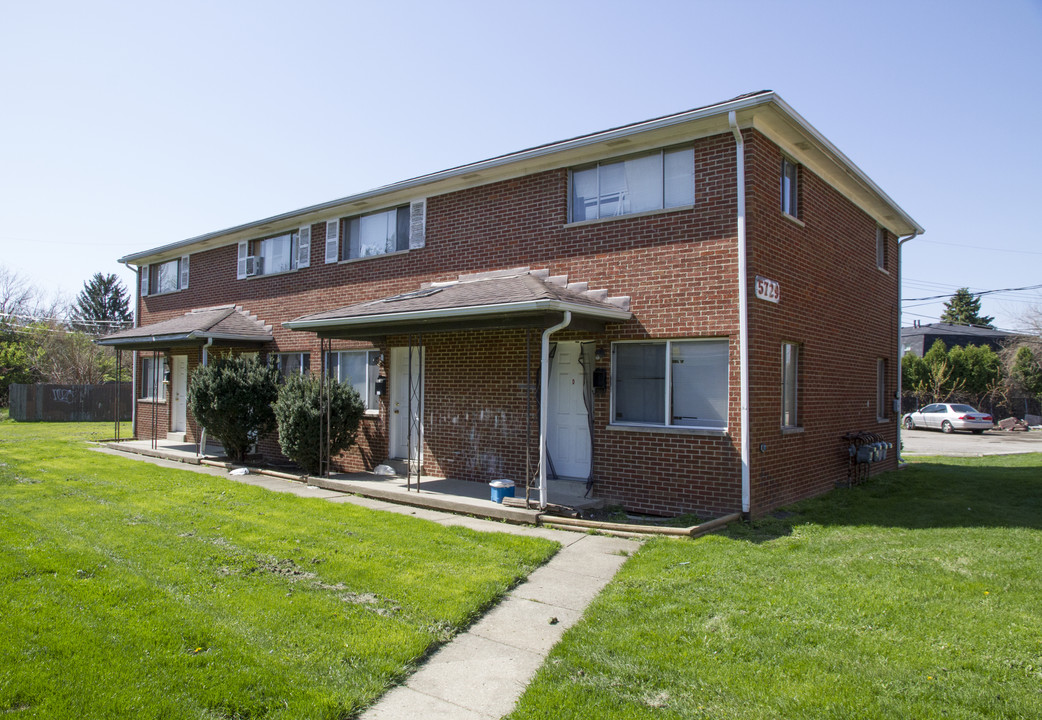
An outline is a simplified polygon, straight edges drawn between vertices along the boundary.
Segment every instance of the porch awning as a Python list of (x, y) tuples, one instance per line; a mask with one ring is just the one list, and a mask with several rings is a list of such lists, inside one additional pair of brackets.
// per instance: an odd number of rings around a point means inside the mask
[(631, 319), (628, 297), (607, 297), (607, 291), (588, 290), (586, 283), (568, 283), (564, 276), (551, 277), (546, 271), (520, 269), (507, 274), (492, 273), (461, 277), (458, 281), (425, 284), (417, 290), (301, 317), (282, 323), (288, 329), (315, 332), (322, 338), (360, 339), (399, 333), (523, 327), (547, 327), (558, 322), (565, 311), (570, 311), (574, 319), (572, 328), (599, 330), (608, 322), (622, 322)]
[(191, 310), (180, 317), (119, 332), (97, 339), (97, 344), (132, 350), (148, 350), (173, 347), (199, 346), (211, 339), (223, 345), (255, 347), (273, 340), (272, 329), (238, 305), (225, 305)]

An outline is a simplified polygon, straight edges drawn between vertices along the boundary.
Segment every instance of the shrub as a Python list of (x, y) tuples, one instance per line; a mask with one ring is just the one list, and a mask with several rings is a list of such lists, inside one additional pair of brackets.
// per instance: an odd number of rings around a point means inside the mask
[(196, 368), (188, 392), (188, 401), (192, 414), (208, 433), (220, 441), (229, 457), (241, 463), (249, 449), (259, 438), (273, 431), (276, 423), (272, 405), (278, 396), (279, 376), (277, 369), (260, 363), (257, 359), (239, 356), (217, 358), (209, 366)]
[[(326, 418), (321, 405), (322, 380), (318, 376), (308, 374), (290, 377), (280, 390), (274, 409), (277, 418), (280, 444), (283, 452), (286, 456), (303, 467), (308, 474), (315, 475), (321, 473), (320, 458), (320, 441), (325, 435)], [(356, 390), (349, 384), (326, 379), (329, 391), (330, 413), (330, 457), (354, 445), (359, 424), (364, 411), (364, 406)]]

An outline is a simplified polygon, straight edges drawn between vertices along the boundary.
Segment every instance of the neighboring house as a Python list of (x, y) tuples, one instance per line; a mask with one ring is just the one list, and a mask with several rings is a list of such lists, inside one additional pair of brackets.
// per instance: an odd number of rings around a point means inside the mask
[(989, 328), (941, 323), (933, 323), (901, 328), (901, 342), (903, 354), (911, 353), (921, 358), (939, 338), (948, 349), (957, 346), (964, 347), (971, 344), (978, 346), (988, 346), (997, 351), (1001, 350), (1005, 342), (1019, 336), (1015, 334)]
[[(541, 437), (548, 450), (547, 475), (591, 483), (591, 493), (637, 511), (661, 514), (747, 512), (756, 516), (788, 502), (822, 493), (847, 478), (847, 431), (870, 431), (897, 443), (899, 237), (923, 232), (913, 219), (777, 95), (766, 90), (714, 105), (501, 156), (122, 257), (140, 269), (138, 328), (104, 338), (103, 343), (137, 351), (137, 437), (198, 437), (199, 429), (182, 402), (161, 391), (167, 367), (176, 394), (205, 356), (229, 351), (258, 352), (289, 372), (326, 372), (356, 385), (367, 407), (355, 448), (333, 459), (335, 470), (364, 471), (389, 458), (419, 457), (428, 474), (478, 481), (536, 475)], [(266, 438), (260, 452), (278, 455), (276, 439)], [(881, 468), (897, 467), (893, 452)]]

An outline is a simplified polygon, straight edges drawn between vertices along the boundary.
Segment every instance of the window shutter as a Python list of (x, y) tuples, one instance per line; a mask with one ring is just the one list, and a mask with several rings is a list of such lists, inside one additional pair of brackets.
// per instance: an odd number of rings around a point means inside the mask
[(140, 293), (142, 297), (147, 296), (149, 292), (149, 265), (142, 265), (139, 270), (141, 279), (140, 286)]
[(179, 289), (182, 290), (187, 289), (189, 284), (189, 255), (181, 256), (180, 267), (180, 284)]
[(298, 237), (298, 251), (297, 268), (305, 268), (310, 266), (310, 259), (311, 229), (311, 225), (300, 227)]
[(339, 220), (326, 221), (325, 260), (326, 264), (338, 262), (339, 236)]
[(238, 242), (237, 267), (237, 279), (243, 279), (247, 277), (247, 269), (248, 243), (247, 241)]
[(410, 250), (424, 247), (425, 243), (425, 234), (426, 202), (424, 198), (419, 200), (415, 200), (410, 203), (410, 222), (409, 245)]

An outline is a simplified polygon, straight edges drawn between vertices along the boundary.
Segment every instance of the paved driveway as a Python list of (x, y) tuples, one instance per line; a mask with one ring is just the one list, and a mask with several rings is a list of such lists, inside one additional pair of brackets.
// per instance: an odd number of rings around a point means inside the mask
[(1007, 432), (994, 430), (978, 435), (966, 432), (960, 432), (945, 434), (939, 431), (902, 429), (903, 455), (908, 456), (920, 455), (971, 456), (1042, 452), (1042, 432), (1035, 430), (1027, 432)]

